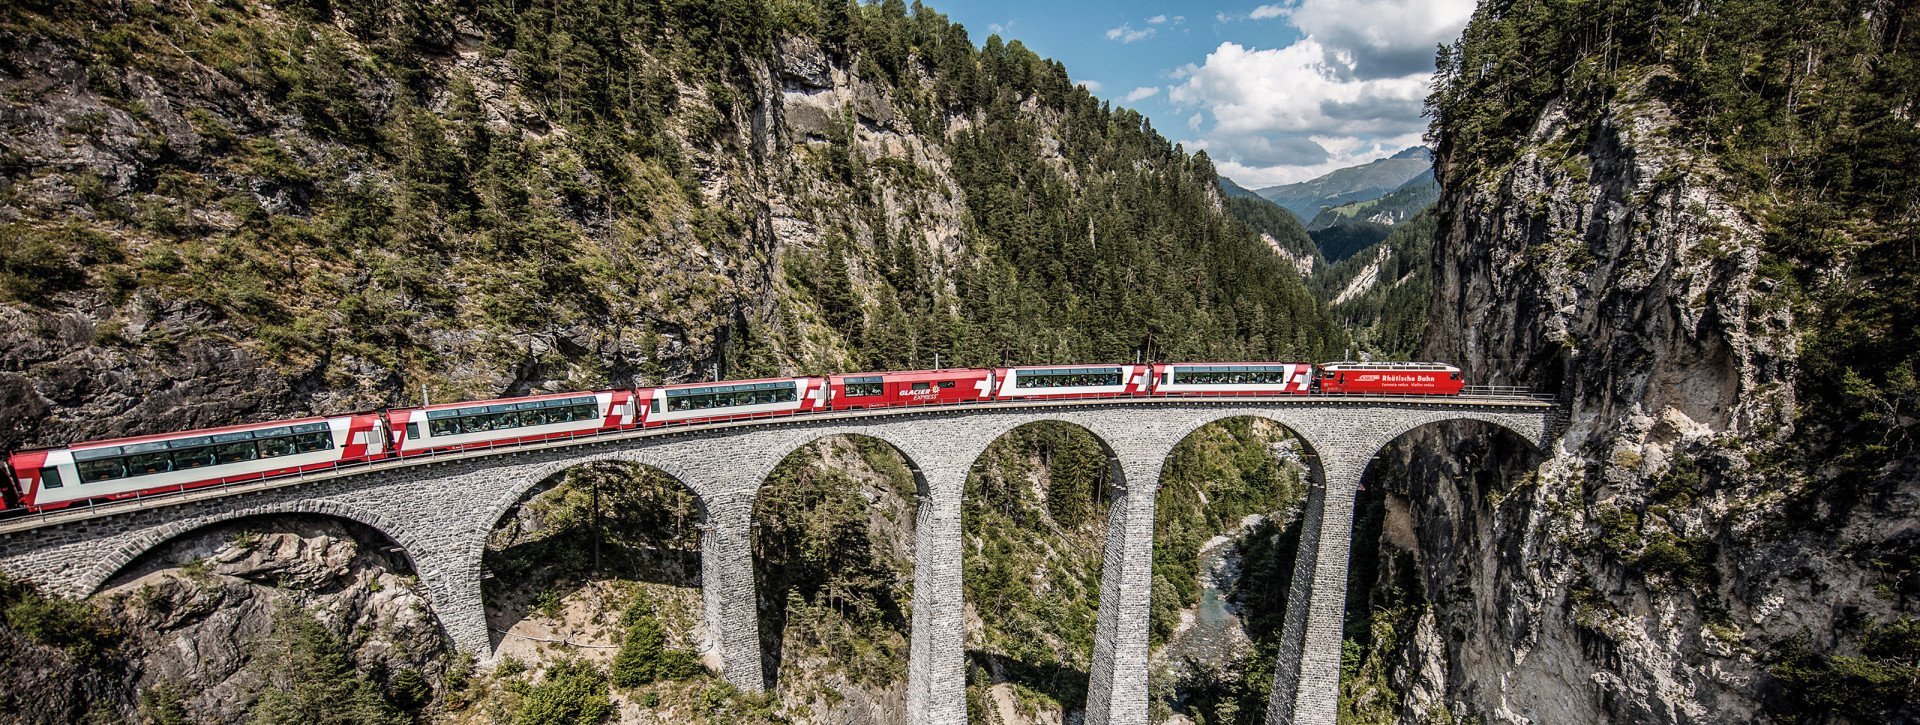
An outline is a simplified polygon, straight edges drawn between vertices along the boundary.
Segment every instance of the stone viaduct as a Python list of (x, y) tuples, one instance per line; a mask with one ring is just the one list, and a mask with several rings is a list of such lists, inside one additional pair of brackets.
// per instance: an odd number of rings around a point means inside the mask
[(1155, 500), (1162, 466), (1177, 443), (1207, 423), (1241, 416), (1271, 419), (1291, 430), (1309, 448), (1310, 485), (1268, 719), (1272, 723), (1334, 723), (1350, 534), (1356, 490), (1372, 457), (1390, 441), (1426, 424), (1472, 419), (1502, 427), (1544, 448), (1555, 406), (1526, 399), (1305, 398), (1155, 399), (992, 404), (837, 413), (680, 429), (640, 431), (386, 463), (322, 475), (205, 490), (0, 524), (0, 568), (71, 596), (88, 596), (141, 554), (180, 535), (223, 521), (270, 514), (310, 513), (352, 520), (382, 532), (407, 552), (445, 631), (457, 647), (486, 657), (494, 650), (482, 600), (482, 559), (489, 533), (535, 486), (566, 469), (601, 460), (649, 465), (676, 478), (696, 495), (702, 509), (701, 584), (710, 651), (728, 682), (748, 691), (763, 690), (752, 552), (752, 513), (758, 489), (775, 466), (801, 446), (830, 435), (864, 435), (887, 442), (902, 453), (916, 473), (918, 493), (907, 706), (911, 723), (962, 725), (966, 722), (962, 574), (961, 500), (968, 472), (990, 443), (1017, 427), (1045, 419), (1080, 425), (1103, 442), (1114, 468), (1095, 650), (1087, 703), (1089, 725), (1146, 723), (1148, 699), (1148, 627)]

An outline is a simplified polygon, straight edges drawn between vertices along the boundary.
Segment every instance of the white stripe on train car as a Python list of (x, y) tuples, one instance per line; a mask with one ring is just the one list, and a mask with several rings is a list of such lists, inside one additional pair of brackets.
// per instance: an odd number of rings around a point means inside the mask
[(612, 397), (610, 392), (595, 393), (597, 415), (577, 421), (570, 421), (539, 426), (520, 427), (441, 436), (433, 436), (424, 411), (416, 410), (411, 413), (407, 423), (410, 428), (417, 423), (418, 437), (407, 435), (401, 447), (403, 453), (415, 452), (428, 449), (531, 437), (542, 437), (556, 434), (592, 431), (604, 428)]
[(150, 489), (171, 487), (183, 484), (340, 461), (348, 441), (352, 417), (327, 419), (334, 446), (326, 450), (268, 458), (238, 463), (205, 466), (191, 469), (86, 483), (82, 483), (69, 449), (50, 451), (45, 465), (56, 465), (65, 484), (57, 489), (43, 489), (33, 498), (36, 505), (121, 494)]
[[(801, 411), (812, 394), (809, 379), (805, 378), (790, 379), (798, 390), (806, 392), (787, 402), (678, 411), (672, 411), (667, 408), (666, 389), (654, 389), (653, 401), (658, 404), (657, 412), (649, 413), (648, 421), (677, 421), (713, 417)], [(709, 383), (708, 386), (722, 386), (730, 383)]]

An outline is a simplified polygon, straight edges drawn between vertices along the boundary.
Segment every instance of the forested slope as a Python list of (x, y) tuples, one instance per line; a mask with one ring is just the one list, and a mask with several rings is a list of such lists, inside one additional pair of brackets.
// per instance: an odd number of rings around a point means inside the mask
[(1327, 267), (1313, 277), (1309, 284), (1320, 298), (1327, 301), (1337, 321), (1350, 330), (1355, 351), (1363, 351), (1379, 359), (1409, 359), (1424, 336), (1433, 289), (1432, 248), (1436, 225), (1431, 207), (1395, 226), (1384, 241)]
[[(1372, 631), (1349, 631), (1359, 648), (1346, 692), (1352, 712), (1375, 719), (1616, 722), (1903, 722), (1920, 709), (1915, 691), (1920, 545), (1912, 504), (1920, 492), (1914, 435), (1920, 287), (1914, 271), (1920, 183), (1907, 167), (1920, 150), (1920, 7), (1886, 2), (1515, 2), (1483, 3), (1459, 44), (1443, 52), (1432, 108), (1442, 195), (1437, 211), (1431, 320), (1417, 354), (1460, 362), (1471, 381), (1521, 384), (1558, 393), (1571, 420), (1544, 459), (1529, 458), (1526, 445), (1483, 429), (1428, 432), (1383, 456), (1385, 520), (1405, 525), (1377, 539), (1381, 571), (1354, 591), (1369, 591)], [(1473, 460), (1506, 462), (1497, 470), (1473, 470)]]
[(415, 402), (423, 387), (437, 399), (791, 371), (969, 364), (1134, 358), (1313, 358), (1340, 347), (1341, 333), (1254, 233), (1225, 215), (1211, 164), (1168, 143), (1137, 112), (1111, 108), (1072, 84), (1062, 66), (991, 36), (982, 44), (930, 9), (827, 1), (365, 3), (35, 0), (0, 9), (0, 87), (19, 101), (0, 109), (0, 223), (9, 242), (0, 252), (0, 447)]
[[(782, 372), (1118, 359), (1316, 359), (1343, 348), (1346, 336), (1259, 232), (1230, 216), (1209, 161), (1166, 141), (1138, 113), (1106, 106), (1018, 43), (976, 38), (925, 7), (824, 1), (328, 2), (31, 0), (0, 12), (0, 172), (0, 448), (435, 400)], [(839, 440), (808, 447), (780, 467), (756, 503), (756, 561), (771, 694), (740, 696), (698, 663), (697, 505), (682, 486), (654, 472), (618, 467), (579, 468), (554, 477), (497, 526), (486, 596), (503, 657), (485, 672), (437, 647), (410, 650), (407, 670), (349, 620), (289, 618), (310, 645), (277, 660), (255, 645), (282, 629), (263, 607), (157, 626), (141, 619), (115, 635), (157, 643), (226, 639), (232, 655), (185, 667), (132, 649), (113, 678), (49, 701), (49, 711), (169, 721), (557, 720), (895, 722), (901, 718), (913, 507), (911, 473), (884, 444)], [(1054, 718), (1081, 707), (1103, 533), (1104, 456), (1083, 430), (1026, 429), (999, 442), (971, 480), (968, 602), (986, 611), (970, 626), (974, 713), (1005, 701)], [(1190, 548), (1253, 507), (1222, 494), (1220, 507), (1183, 509), (1162, 568), (1191, 577)], [(360, 667), (349, 697), (314, 696), (274, 711), (252, 711), (254, 677), (288, 683)], [(327, 590), (425, 625), (415, 579)], [(29, 613), (0, 627), (0, 635), (35, 643), (34, 662), (59, 667), (60, 617)], [(1272, 434), (1214, 432), (1193, 467), (1264, 454)], [(207, 533), (217, 557), (248, 550), (271, 521)], [(38, 608), (120, 618), (126, 602), (95, 599), (92, 610), (57, 600)], [(1253, 495), (1269, 509), (1298, 494), (1267, 475)], [(308, 608), (331, 601), (297, 580), (276, 596)], [(206, 562), (188, 557), (161, 572), (170, 581), (200, 581)], [(1184, 580), (1156, 608), (1163, 623), (1195, 596)], [(201, 591), (183, 584), (144, 602), (160, 610)], [(1296, 221), (1264, 231), (1308, 253)], [(290, 552), (286, 568), (316, 567), (317, 549)]]

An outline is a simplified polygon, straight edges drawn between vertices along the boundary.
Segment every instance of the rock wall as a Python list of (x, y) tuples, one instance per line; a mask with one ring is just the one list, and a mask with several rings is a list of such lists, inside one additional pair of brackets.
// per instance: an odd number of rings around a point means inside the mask
[[(266, 677), (283, 663), (260, 660), (262, 641), (275, 635), (276, 619), (287, 610), (305, 610), (343, 643), (353, 668), (370, 673), (382, 684), (395, 673), (411, 669), (432, 694), (442, 692), (453, 663), (412, 567), (377, 533), (338, 520), (260, 517), (202, 530), (147, 554), (83, 607), (98, 609), (112, 638), (111, 660), (115, 665), (109, 688), (54, 649), (21, 641), (7, 668), (18, 692), (48, 692), (4, 711), (41, 722), (111, 719), (164, 718), (161, 708), (195, 723), (248, 723), (254, 704), (268, 686)], [(29, 691), (18, 677), (55, 665), (76, 676), (74, 689), (86, 695), (70, 703), (49, 682)], [(3, 636), (20, 640), (11, 626)]]
[[(1450, 148), (1447, 123), (1439, 123), (1441, 184), (1432, 315), (1419, 357), (1457, 361), (1470, 380), (1551, 390), (1569, 407), (1569, 426), (1544, 461), (1521, 455), (1508, 442), (1465, 429), (1427, 431), (1390, 456), (1380, 481), (1408, 501), (1421, 564), (1419, 601), (1429, 604), (1391, 668), (1401, 718), (1425, 721), (1470, 714), (1498, 722), (1734, 722), (1777, 718), (1782, 648), (1797, 639), (1824, 650), (1883, 623), (1916, 613), (1913, 600), (1893, 593), (1898, 577), (1850, 552), (1878, 549), (1913, 535), (1912, 508), (1920, 482), (1895, 475), (1884, 492), (1840, 509), (1809, 503), (1808, 491), (1825, 484), (1781, 463), (1780, 450), (1818, 443), (1797, 428), (1797, 350), (1805, 334), (1763, 270), (1763, 232), (1711, 158), (1677, 140), (1676, 108), (1644, 82), (1593, 108), (1550, 101), (1518, 144), (1515, 162), (1489, 168)], [(1476, 460), (1499, 463), (1497, 473), (1474, 473)]]

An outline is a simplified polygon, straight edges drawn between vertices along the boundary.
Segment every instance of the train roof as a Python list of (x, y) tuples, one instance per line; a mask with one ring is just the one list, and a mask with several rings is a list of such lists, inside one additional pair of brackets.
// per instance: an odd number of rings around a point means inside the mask
[(788, 376), (738, 380), (734, 379), (715, 381), (706, 381), (642, 387), (636, 390), (674, 390), (704, 387), (731, 386), (767, 383), (778, 383), (820, 377), (814, 376), (795, 375)]
[(878, 377), (890, 380), (933, 380), (946, 379), (958, 376), (977, 375), (991, 373), (990, 368), (945, 368), (936, 370), (884, 371), (853, 373), (837, 373), (830, 376), (835, 379), (873, 377)]
[(1371, 362), (1349, 361), (1322, 363), (1321, 368), (1331, 370), (1427, 370), (1457, 372), (1459, 368), (1445, 363), (1431, 362), (1390, 361)]
[(626, 389), (609, 389), (605, 390), (576, 391), (556, 393), (547, 393), (517, 397), (461, 401), (451, 402), (426, 406), (396, 407), (393, 411), (414, 411), (418, 410), (435, 411), (483, 406), (502, 403), (512, 403), (561, 399), (610, 392), (618, 392)]
[(165, 433), (86, 441), (59, 446), (21, 449), (13, 453), (59, 450), (83, 450), (158, 441), (163, 441), (219, 434), (272, 428), (318, 422), (369, 414), (371, 411), (360, 412), (329, 416), (312, 416), (294, 419), (286, 419)]
[(1048, 370), (1071, 369), (1108, 368), (1122, 368), (1137, 364), (1135, 363), (1080, 363), (1076, 364), (1034, 365), (1006, 366), (1000, 369), (1019, 370)]

